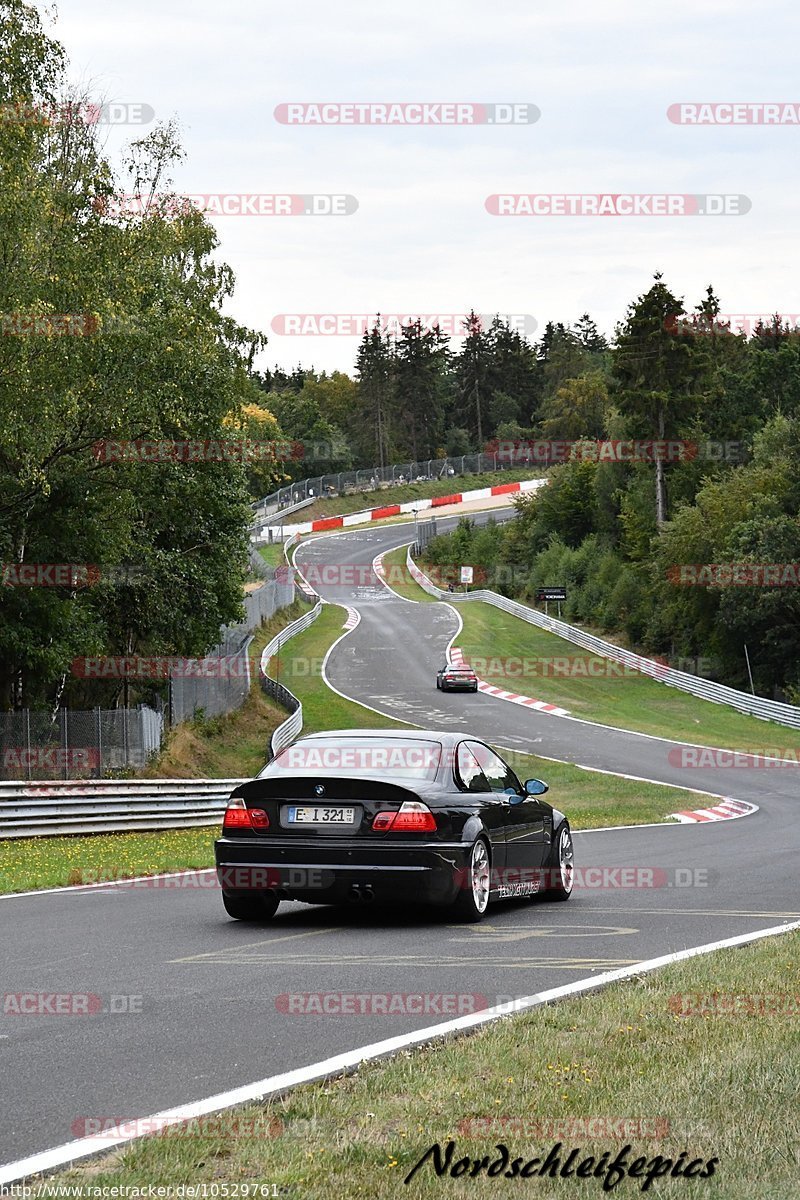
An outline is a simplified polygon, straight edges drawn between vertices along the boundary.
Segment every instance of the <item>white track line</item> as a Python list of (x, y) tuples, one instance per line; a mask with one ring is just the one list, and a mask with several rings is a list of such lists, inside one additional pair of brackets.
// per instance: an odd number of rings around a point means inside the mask
[[(683, 950), (583, 979), (452, 1020), (377, 1042), (195, 1102), (164, 1111), (146, 1119), (145, 1128), (155, 1129), (165, 1125), (176, 1124), (270, 1096), (280, 1095), (299, 1085), (332, 1077), (357, 1068), (361, 1063), (386, 1057), (406, 1048), (475, 1029), (494, 1022), (514, 1012), (529, 1010), (554, 1001), (598, 990), (610, 984), (658, 970), (671, 964), (800, 929), (800, 920)], [(51, 1172), (72, 1162), (137, 1140), (136, 1127), (143, 1122), (130, 1121), (133, 1130), (118, 1127), (119, 1137), (109, 1132), (73, 1141), (0, 1167), (0, 1185), (6, 1185), (36, 1174)]]

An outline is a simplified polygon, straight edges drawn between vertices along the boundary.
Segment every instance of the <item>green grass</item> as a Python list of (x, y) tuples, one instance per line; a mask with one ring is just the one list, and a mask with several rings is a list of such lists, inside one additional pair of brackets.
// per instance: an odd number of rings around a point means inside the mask
[[(545, 471), (528, 468), (472, 475), (457, 476), (423, 482), (389, 486), (375, 490), (367, 490), (330, 498), (322, 497), (317, 499), (310, 505), (289, 516), (286, 523), (299, 523), (327, 516), (344, 515), (366, 509), (409, 502), (418, 499), (431, 498), (534, 478), (541, 478)], [(281, 520), (279, 513), (268, 519), (272, 521)]]
[(331, 691), (322, 677), (321, 666), (328, 649), (342, 633), (346, 615), (345, 609), (336, 605), (325, 604), (320, 615), (309, 628), (290, 640), (281, 650), (279, 659), (273, 659), (270, 666), (270, 675), (292, 691), (302, 703), (304, 723), (302, 732), (307, 733), (337, 728), (411, 728), (406, 724), (381, 715)]
[(741, 750), (780, 744), (776, 726), (667, 686), (633, 671), (620, 676), (607, 673), (608, 661), (490, 605), (476, 601), (459, 607), (464, 626), (457, 643), (485, 681), (507, 690), (562, 706), (573, 716), (671, 739)]
[(496, 748), (522, 781), (529, 778), (540, 778), (550, 786), (550, 792), (545, 799), (568, 815), (572, 827), (576, 830), (661, 822), (675, 811), (703, 806), (706, 801), (702, 794), (690, 793), (667, 786), (628, 779), (505, 749), (497, 744)]
[(272, 567), (276, 567), (285, 563), (283, 543), (278, 541), (266, 544), (259, 547), (259, 553), (266, 563)]
[[(217, 827), (198, 830), (24, 839), (0, 841), (0, 893), (69, 885), (103, 878), (142, 875), (213, 865), (212, 843)], [(575, 829), (659, 822), (677, 809), (700, 803), (677, 789), (607, 775), (497, 747), (522, 780), (536, 776), (549, 783), (551, 803), (567, 812)], [(211, 721), (187, 723), (173, 732), (162, 756), (150, 768), (151, 777), (186, 778), (243, 778), (254, 776), (264, 764), (269, 737), (287, 714), (263, 694), (255, 678), (249, 698), (239, 711)], [(271, 674), (291, 690), (303, 703), (305, 734), (333, 728), (411, 728), (333, 693), (322, 680), (321, 665), (329, 646), (341, 635), (346, 613), (339, 606), (327, 605), (312, 626), (288, 642), (272, 662)], [(283, 611), (259, 631), (252, 645), (253, 662), (277, 630), (306, 609), (299, 605)]]
[(161, 753), (149, 766), (144, 774), (152, 778), (226, 778), (253, 777), (265, 763), (269, 741), (273, 732), (286, 718), (285, 710), (265, 695), (258, 682), (258, 666), (262, 650), (277, 633), (308, 610), (308, 606), (298, 601), (280, 610), (257, 631), (249, 649), (251, 664), (251, 690), (245, 702), (239, 709), (220, 717), (184, 723), (169, 731), (166, 743)]
[[(677, 809), (699, 806), (688, 793), (672, 788), (600, 773), (497, 747), (522, 779), (533, 777), (543, 778), (551, 788), (550, 800), (569, 814), (574, 829), (596, 828), (611, 825), (660, 822)], [(330, 691), (321, 676), (321, 663), (329, 647), (342, 632), (344, 609), (328, 604), (310, 628), (291, 640), (282, 650), (280, 672), (270, 671), (302, 701), (305, 733), (334, 728), (411, 728), (405, 724), (380, 715)]]
[(386, 571), (385, 582), (398, 594), (408, 599), (421, 602), (436, 602), (436, 599), (416, 583), (407, 570), (407, 546), (402, 546), (385, 554), (382, 561)]
[[(274, 1184), (288, 1198), (382, 1200), (407, 1195), (422, 1198), (520, 1196), (593, 1200), (606, 1194), (600, 1179), (559, 1179), (437, 1178), (429, 1162), (417, 1172), (407, 1190), (402, 1181), (434, 1143), (456, 1142), (452, 1162), (464, 1156), (496, 1161), (498, 1141), (508, 1146), (510, 1159), (545, 1158), (556, 1142), (563, 1142), (562, 1163), (572, 1148), (608, 1162), (628, 1144), (627, 1162), (661, 1156), (685, 1167), (691, 1160), (717, 1160), (713, 1179), (657, 1179), (646, 1193), (654, 1199), (786, 1200), (797, 1195), (800, 1133), (800, 1052), (796, 1016), (768, 1017), (758, 1014), (681, 1016), (676, 998), (687, 993), (786, 995), (788, 981), (795, 980), (800, 934), (792, 934), (699, 958), (577, 998), (504, 1019), (475, 1034), (401, 1053), (388, 1061), (364, 1064), (350, 1076), (294, 1089), (285, 1096), (178, 1127), (57, 1175), (53, 1183), (98, 1187), (209, 1183)], [(612, 1191), (620, 1197), (640, 1196), (644, 1179), (627, 1179)], [(641, 1124), (626, 1138), (609, 1124), (621, 1118)], [(607, 1132), (584, 1137), (585, 1122), (605, 1119)], [(558, 1133), (559, 1121), (574, 1121), (577, 1132)]]
[(213, 839), (219, 834), (216, 825), (207, 828), (171, 830), (143, 833), (121, 833), (102, 835), (0, 840), (0, 893), (18, 892), (168, 872), (176, 870), (214, 866)]

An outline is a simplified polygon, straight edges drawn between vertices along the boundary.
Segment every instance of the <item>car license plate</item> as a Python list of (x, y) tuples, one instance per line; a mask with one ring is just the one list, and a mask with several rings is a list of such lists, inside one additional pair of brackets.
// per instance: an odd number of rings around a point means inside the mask
[(323, 825), (346, 825), (355, 823), (355, 809), (351, 807), (304, 806), (289, 806), (287, 817), (289, 824)]

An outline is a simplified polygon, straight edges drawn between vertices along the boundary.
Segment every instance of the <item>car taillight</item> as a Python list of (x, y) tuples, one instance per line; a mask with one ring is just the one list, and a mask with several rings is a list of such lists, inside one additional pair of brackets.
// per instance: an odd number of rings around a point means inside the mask
[(397, 812), (386, 811), (377, 814), (373, 821), (372, 829), (379, 832), (430, 832), (435, 831), (437, 827), (434, 815), (426, 805), (420, 802), (412, 801), (405, 801)]
[(223, 830), (234, 829), (269, 828), (269, 819), (267, 813), (262, 809), (248, 809), (243, 799), (238, 798), (230, 801), (225, 813), (223, 823)]

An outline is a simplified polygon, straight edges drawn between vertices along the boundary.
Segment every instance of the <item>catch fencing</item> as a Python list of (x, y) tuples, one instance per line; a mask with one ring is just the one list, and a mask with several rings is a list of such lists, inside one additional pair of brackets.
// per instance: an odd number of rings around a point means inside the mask
[(245, 620), (223, 630), (222, 640), (216, 648), (192, 666), (192, 673), (170, 677), (170, 720), (173, 725), (200, 716), (211, 718), (232, 711), (241, 706), (248, 694), (251, 680), (249, 649), (254, 631), (281, 608), (293, 604), (295, 592), (292, 578), (281, 573), (245, 596)]
[(429, 594), (448, 601), (483, 601), (600, 656), (621, 664), (665, 684), (706, 700), (732, 707), (739, 712), (800, 730), (800, 708), (752, 695), (706, 679), (668, 667), (657, 661), (643, 657), (614, 645), (577, 628), (489, 590), (477, 590), (465, 593), (449, 593), (434, 585), (415, 563), (408, 550), (407, 561), (410, 574)]
[(512, 467), (517, 470), (522, 465), (519, 461), (509, 462), (509, 454), (477, 453), (468, 455), (400, 463), (384, 467), (375, 467), (333, 473), (296, 482), (285, 486), (254, 504), (254, 525), (262, 525), (265, 518), (289, 507), (295, 508), (319, 498), (356, 492), (366, 493), (394, 484), (473, 474), (494, 473)]
[(186, 669), (177, 674), (173, 669), (169, 679), (169, 698), (163, 713), (143, 704), (133, 708), (41, 711), (23, 710), (0, 713), (0, 781), (93, 779), (141, 771), (162, 747), (166, 715), (172, 725), (200, 716), (211, 718), (237, 709), (247, 697), (251, 683), (250, 650), (254, 630), (281, 608), (292, 604), (296, 596), (292, 572), (276, 574), (266, 568), (273, 577), (244, 597), (245, 616), (241, 622), (223, 629), (220, 643), (203, 659), (184, 660)]
[(58, 710), (54, 713), (26, 709), (0, 713), (0, 780), (11, 780), (99, 778), (106, 774), (130, 770), (141, 770), (160, 748), (163, 736), (164, 720), (162, 714), (147, 706), (142, 705), (131, 709)]

